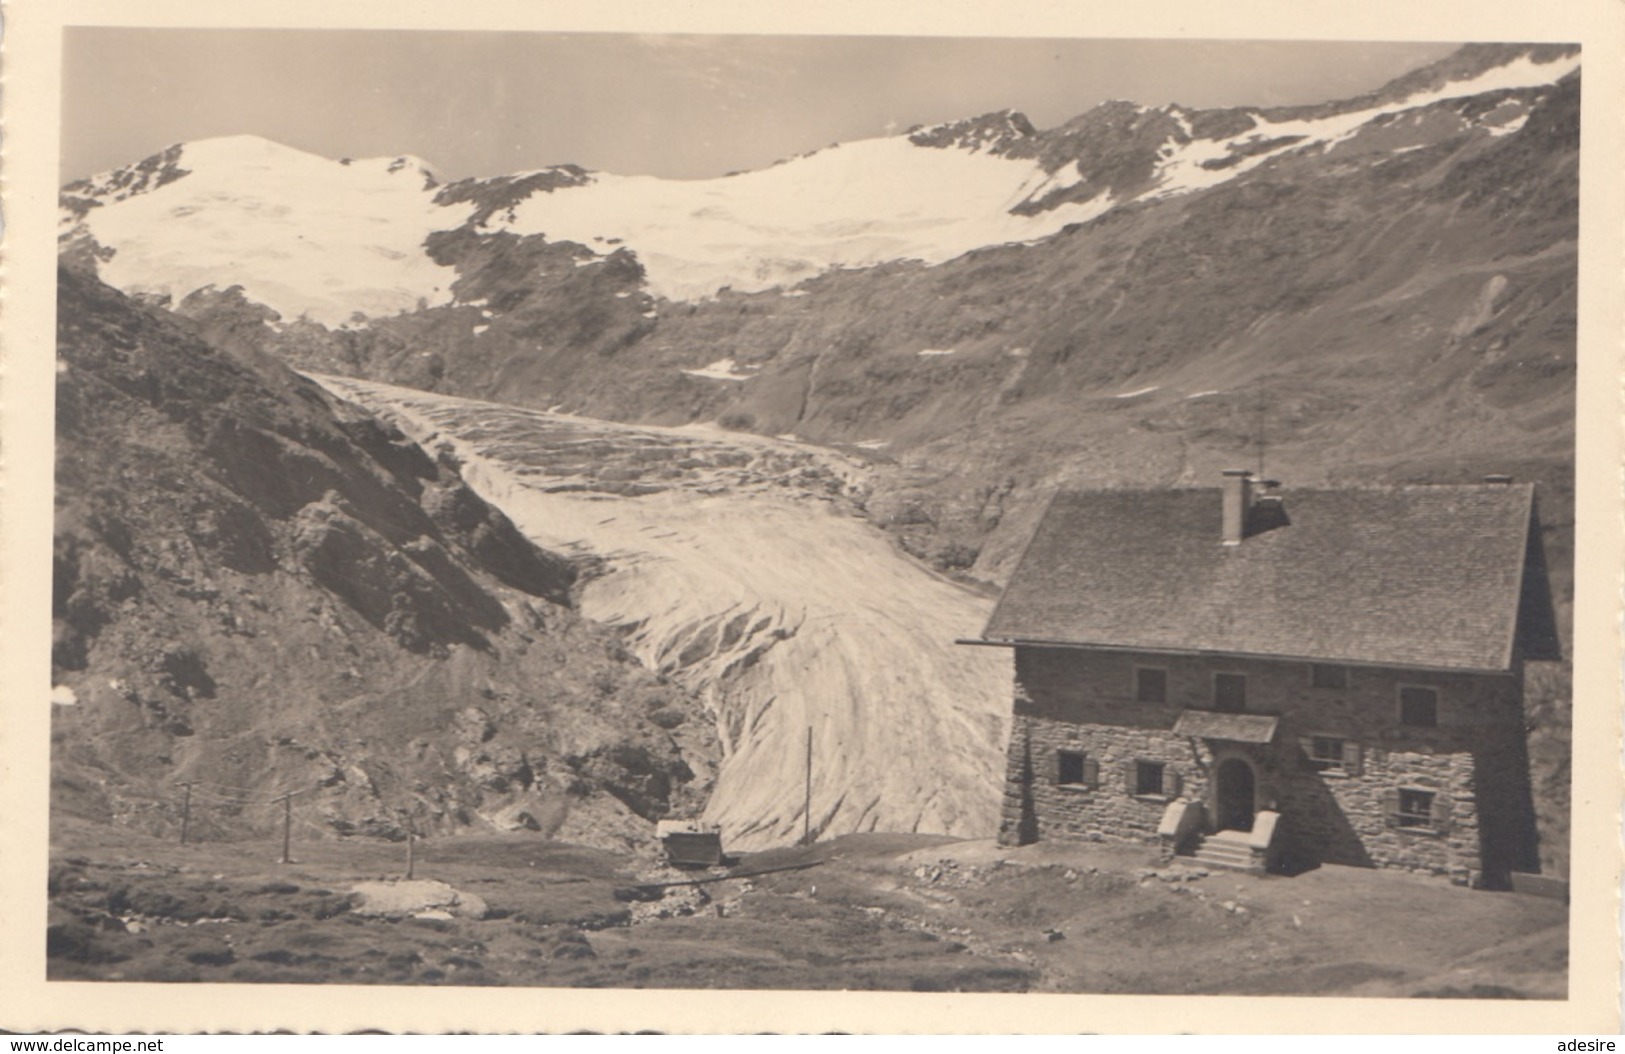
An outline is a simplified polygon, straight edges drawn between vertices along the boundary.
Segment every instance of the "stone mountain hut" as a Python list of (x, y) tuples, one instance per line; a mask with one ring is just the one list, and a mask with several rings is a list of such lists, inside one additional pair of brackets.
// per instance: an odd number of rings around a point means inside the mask
[(1014, 712), (1000, 840), (1009, 845), (1056, 838), (1142, 841), (1238, 868), (1299, 870), (1322, 862), (1411, 869), (1475, 886), (1506, 887), (1512, 872), (1539, 869), (1522, 704), (1524, 659), (1558, 657), (1533, 487), (1490, 476), (1484, 484), (1281, 491), (1232, 469), (1219, 489), (1064, 492), (1053, 498), (978, 643), (1010, 647), (1015, 655)]

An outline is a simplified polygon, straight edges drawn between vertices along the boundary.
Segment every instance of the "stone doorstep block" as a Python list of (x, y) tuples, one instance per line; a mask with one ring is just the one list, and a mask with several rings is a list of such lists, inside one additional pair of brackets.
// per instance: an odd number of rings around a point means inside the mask
[(1514, 892), (1540, 897), (1560, 900), (1567, 903), (1569, 898), (1569, 881), (1558, 877), (1515, 871), (1511, 875), (1512, 887)]

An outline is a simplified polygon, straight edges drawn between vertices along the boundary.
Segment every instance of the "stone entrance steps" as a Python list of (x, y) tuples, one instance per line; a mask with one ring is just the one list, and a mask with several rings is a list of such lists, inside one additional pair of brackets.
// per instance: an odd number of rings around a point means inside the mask
[(1249, 871), (1260, 870), (1255, 863), (1250, 845), (1250, 832), (1224, 830), (1202, 837), (1188, 857), (1184, 857), (1207, 867)]

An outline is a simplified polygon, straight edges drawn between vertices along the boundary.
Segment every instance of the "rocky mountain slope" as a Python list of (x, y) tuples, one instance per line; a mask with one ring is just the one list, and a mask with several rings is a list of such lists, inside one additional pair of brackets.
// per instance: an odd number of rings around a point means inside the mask
[[(1003, 651), (957, 645), (955, 639), (977, 635), (991, 611), (991, 597), (947, 579), (897, 551), (882, 532), (856, 514), (867, 480), (861, 463), (820, 448), (721, 431), (618, 425), (338, 378), (322, 382), (456, 460), (469, 483), (497, 503), (535, 540), (592, 566), (579, 590), (581, 613), (626, 632), (628, 646), (647, 666), (697, 694), (714, 716), (724, 755), (705, 818), (723, 825), (727, 845), (748, 850), (788, 844), (803, 835), (875, 830), (986, 836), (995, 830), (1009, 716), (1009, 658)], [(803, 809), (809, 745), (811, 750), (811, 815)]]
[(172, 837), (180, 824), (181, 781), (194, 782), (191, 838), (240, 838), (281, 821), (273, 796), (298, 790), (300, 838), (356, 832), (385, 836), (524, 826), (599, 845), (647, 841), (652, 818), (704, 804), (714, 777), (715, 739), (692, 697), (641, 667), (614, 635), (571, 610), (572, 564), (529, 543), (506, 517), (408, 439), (264, 355), (215, 349), (183, 323), (66, 268), (59, 276), (58, 450), (54, 604), (54, 808)]

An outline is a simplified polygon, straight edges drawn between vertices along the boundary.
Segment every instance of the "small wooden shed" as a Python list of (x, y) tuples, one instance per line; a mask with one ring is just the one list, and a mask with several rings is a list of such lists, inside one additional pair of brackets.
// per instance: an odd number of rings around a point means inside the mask
[(690, 820), (662, 820), (657, 822), (657, 834), (661, 841), (669, 863), (678, 867), (709, 867), (721, 865), (724, 861), (720, 825)]

